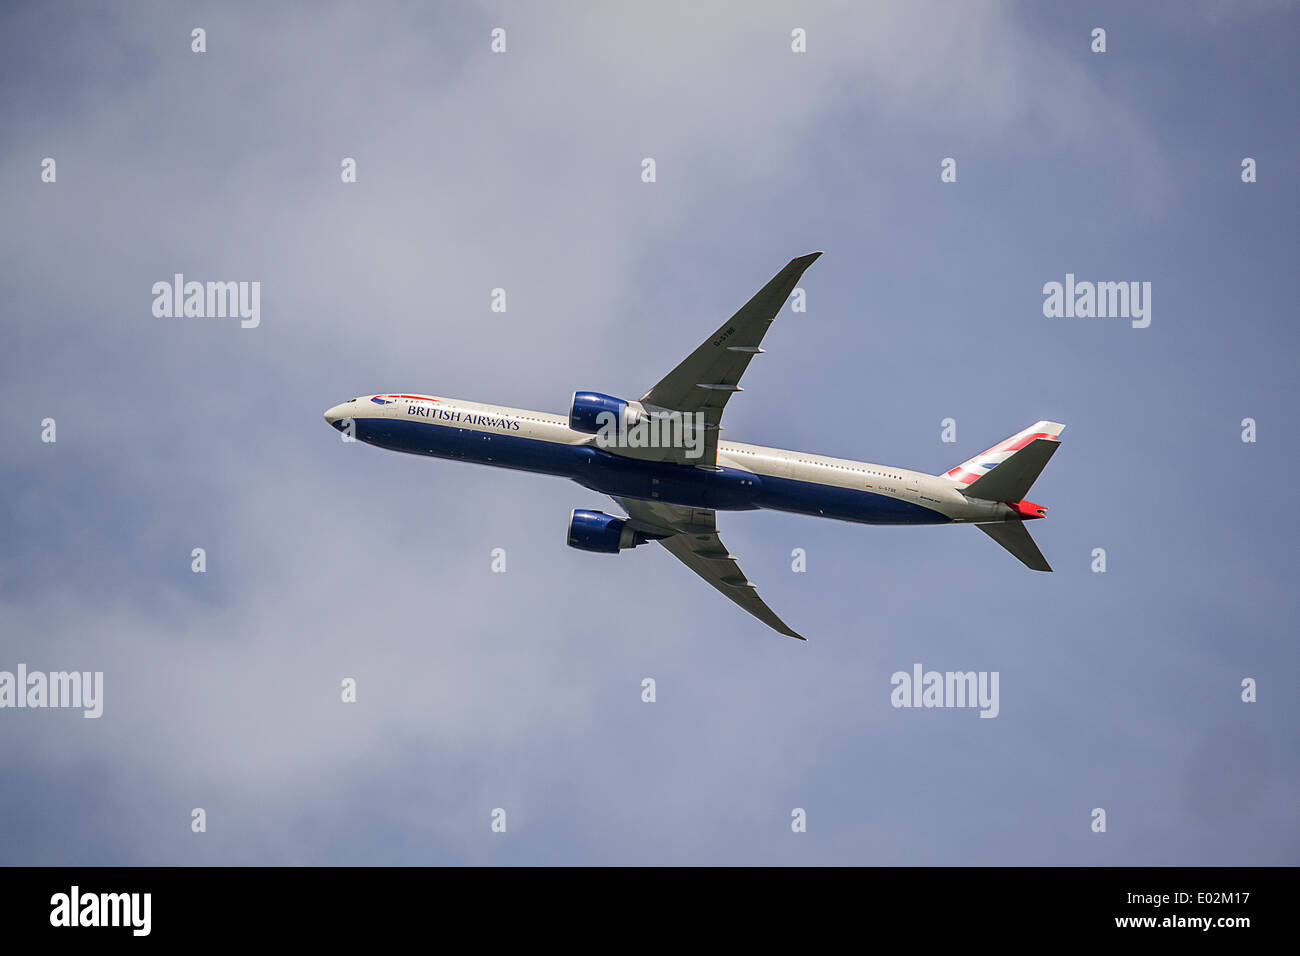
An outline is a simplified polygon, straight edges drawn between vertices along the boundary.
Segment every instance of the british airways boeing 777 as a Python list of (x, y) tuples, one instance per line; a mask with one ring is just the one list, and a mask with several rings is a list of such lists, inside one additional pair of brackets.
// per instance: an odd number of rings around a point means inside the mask
[(720, 440), (720, 416), (775, 317), (818, 252), (794, 259), (729, 320), (639, 400), (629, 401), (594, 392), (575, 392), (567, 416), (496, 406), (438, 396), (398, 393), (360, 397), (328, 409), (325, 421), (354, 439), (398, 451), (561, 476), (613, 498), (627, 517), (574, 509), (569, 522), (568, 545), (590, 552), (614, 553), (655, 540), (732, 601), (782, 634), (803, 640), (766, 605), (719, 538), (715, 512), (766, 508), (869, 524), (974, 524), (1033, 570), (1051, 571), (1023, 522), (1045, 516), (1046, 508), (1024, 500), (1031, 486), (1058, 446), (1062, 424), (1042, 420), (940, 476), (906, 469)]

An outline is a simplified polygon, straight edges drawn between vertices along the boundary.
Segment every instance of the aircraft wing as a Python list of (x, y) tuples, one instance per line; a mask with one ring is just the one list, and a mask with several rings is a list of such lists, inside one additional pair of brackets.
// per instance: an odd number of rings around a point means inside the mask
[(730, 395), (741, 390), (738, 383), (753, 356), (764, 351), (759, 347), (765, 333), (804, 272), (823, 253), (815, 252), (792, 260), (747, 303), (702, 344), (640, 399), (643, 404), (686, 413), (702, 412), (706, 429), (703, 456), (692, 460), (682, 455), (681, 462), (709, 467), (716, 466), (718, 432), (721, 415)]
[(614, 497), (615, 501), (626, 511), (633, 527), (637, 530), (667, 536), (659, 538), (659, 543), (711, 585), (742, 608), (780, 633), (801, 640), (806, 640), (782, 621), (758, 595), (754, 584), (748, 581), (734, 557), (722, 543), (716, 529), (716, 516), (714, 510), (693, 508), (646, 500)]

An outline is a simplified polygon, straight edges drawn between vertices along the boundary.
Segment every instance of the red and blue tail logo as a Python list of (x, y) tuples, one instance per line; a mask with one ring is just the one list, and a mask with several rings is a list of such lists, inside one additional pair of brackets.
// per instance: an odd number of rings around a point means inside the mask
[(1058, 440), (1064, 425), (1056, 422), (1040, 421), (1003, 441), (977, 456), (946, 472), (944, 476), (956, 481), (968, 485), (1036, 439)]

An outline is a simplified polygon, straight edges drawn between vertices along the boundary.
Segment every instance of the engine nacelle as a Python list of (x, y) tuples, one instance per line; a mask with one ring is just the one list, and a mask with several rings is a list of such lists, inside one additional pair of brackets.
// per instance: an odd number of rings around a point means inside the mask
[(616, 429), (632, 427), (645, 411), (639, 402), (630, 402), (600, 393), (585, 391), (574, 392), (569, 415), (569, 428), (588, 434), (597, 434), (603, 426)]
[(614, 553), (643, 544), (652, 537), (634, 530), (626, 520), (597, 511), (575, 509), (571, 515), (568, 534), (568, 545), (581, 550), (600, 553)]

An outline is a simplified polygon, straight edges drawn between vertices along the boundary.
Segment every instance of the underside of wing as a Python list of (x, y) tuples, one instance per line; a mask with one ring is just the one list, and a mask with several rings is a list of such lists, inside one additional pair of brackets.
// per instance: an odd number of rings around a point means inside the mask
[(705, 431), (703, 456), (688, 462), (709, 467), (716, 465), (717, 432), (723, 410), (731, 394), (740, 390), (739, 381), (753, 356), (761, 352), (760, 344), (768, 328), (805, 271), (822, 253), (815, 252), (792, 260), (747, 303), (702, 344), (641, 398), (642, 405), (679, 412), (702, 413)]
[(735, 558), (722, 543), (716, 529), (716, 516), (712, 510), (692, 508), (628, 498), (614, 498), (627, 513), (634, 529), (658, 536), (659, 543), (712, 586), (749, 613), (780, 633), (801, 640), (806, 640), (783, 622), (758, 595), (755, 585), (746, 578)]

